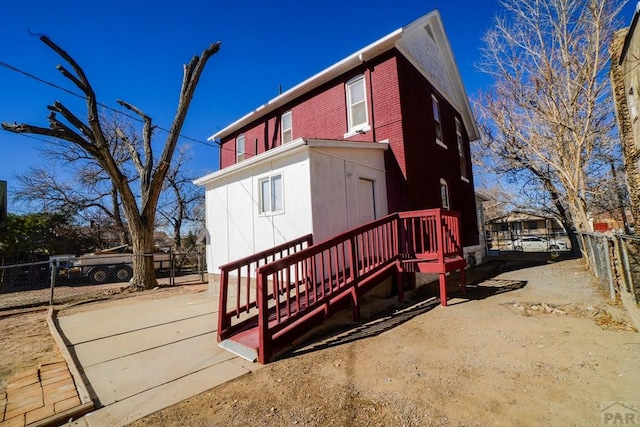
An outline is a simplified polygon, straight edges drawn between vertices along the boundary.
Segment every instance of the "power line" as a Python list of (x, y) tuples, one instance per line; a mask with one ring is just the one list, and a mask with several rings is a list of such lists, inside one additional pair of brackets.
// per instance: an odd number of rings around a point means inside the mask
[[(0, 61), (0, 66), (23, 75), (36, 81), (54, 88), (81, 99), (86, 99), (84, 96), (51, 82), (37, 76), (7, 63)], [(121, 111), (102, 103), (98, 102), (98, 105), (117, 114), (120, 114), (134, 121), (143, 122), (140, 118)], [(208, 143), (185, 135), (179, 134), (181, 138), (204, 145), (208, 147), (222, 149), (221, 145), (213, 145)], [(168, 133), (170, 131), (157, 125), (153, 127)], [(42, 141), (41, 139), (33, 138)]]

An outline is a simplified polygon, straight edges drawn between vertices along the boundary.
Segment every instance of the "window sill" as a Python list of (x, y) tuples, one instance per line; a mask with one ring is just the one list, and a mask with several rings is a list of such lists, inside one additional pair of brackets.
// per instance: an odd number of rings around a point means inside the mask
[(436, 138), (436, 144), (440, 146), (445, 149), (448, 149), (448, 146), (443, 143), (440, 139)]
[(461, 176), (461, 180), (467, 183), (470, 183), (470, 180), (467, 178), (463, 176)]
[(273, 211), (265, 212), (261, 212), (257, 215), (260, 217), (270, 217), (275, 216), (282, 215), (286, 212), (283, 210), (279, 210), (281, 211)]
[(348, 132), (343, 135), (343, 138), (348, 138), (365, 133), (371, 130), (371, 129), (370, 125), (366, 125), (354, 129)]

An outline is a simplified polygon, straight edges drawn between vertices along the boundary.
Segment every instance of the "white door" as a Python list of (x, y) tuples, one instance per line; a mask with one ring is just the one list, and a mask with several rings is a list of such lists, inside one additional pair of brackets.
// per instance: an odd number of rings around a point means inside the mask
[(373, 221), (376, 217), (375, 200), (374, 181), (363, 178), (359, 178), (358, 192), (359, 210), (359, 214), (360, 224), (362, 224)]

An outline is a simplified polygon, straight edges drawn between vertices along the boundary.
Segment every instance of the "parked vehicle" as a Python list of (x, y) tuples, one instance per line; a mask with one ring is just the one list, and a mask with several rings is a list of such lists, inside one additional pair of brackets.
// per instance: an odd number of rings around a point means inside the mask
[[(61, 273), (65, 274), (69, 278), (81, 276), (86, 276), (92, 284), (101, 284), (111, 282), (125, 282), (130, 280), (133, 274), (131, 265), (133, 262), (133, 255), (130, 247), (126, 245), (120, 246), (108, 249), (66, 260), (66, 268), (61, 269)], [(154, 265), (157, 270), (170, 268), (171, 258), (171, 254), (159, 251), (153, 254)]]
[(569, 249), (565, 242), (555, 239), (549, 239), (537, 236), (523, 236), (512, 241), (507, 241), (507, 250), (535, 252), (548, 251), (564, 251)]

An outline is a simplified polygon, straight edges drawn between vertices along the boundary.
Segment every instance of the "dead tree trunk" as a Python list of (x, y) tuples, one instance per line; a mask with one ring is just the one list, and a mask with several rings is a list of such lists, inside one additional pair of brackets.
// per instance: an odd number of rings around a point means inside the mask
[[(132, 285), (137, 288), (151, 288), (157, 284), (153, 267), (153, 237), (156, 211), (162, 186), (170, 166), (180, 133), (201, 74), (209, 58), (219, 51), (220, 42), (212, 44), (199, 56), (194, 56), (188, 64), (184, 66), (184, 75), (176, 112), (160, 157), (155, 161), (151, 141), (154, 127), (151, 118), (132, 105), (123, 101), (117, 102), (138, 115), (143, 120), (142, 144), (134, 144), (121, 132), (116, 141), (111, 141), (106, 138), (98, 111), (98, 102), (94, 91), (80, 65), (65, 51), (44, 35), (40, 39), (54, 51), (71, 67), (73, 73), (62, 66), (57, 67), (60, 72), (81, 90), (85, 97), (87, 108), (87, 120), (83, 121), (60, 102), (56, 101), (48, 107), (50, 111), (48, 128), (24, 124), (2, 123), (2, 128), (11, 132), (44, 135), (72, 145), (81, 149), (106, 171), (119, 194), (134, 250), (133, 268), (134, 272)], [(130, 153), (132, 163), (138, 174), (140, 189), (137, 193), (132, 190), (121, 165), (114, 158), (111, 152), (112, 144), (122, 143)], [(58, 113), (63, 117), (64, 122), (58, 119)]]

